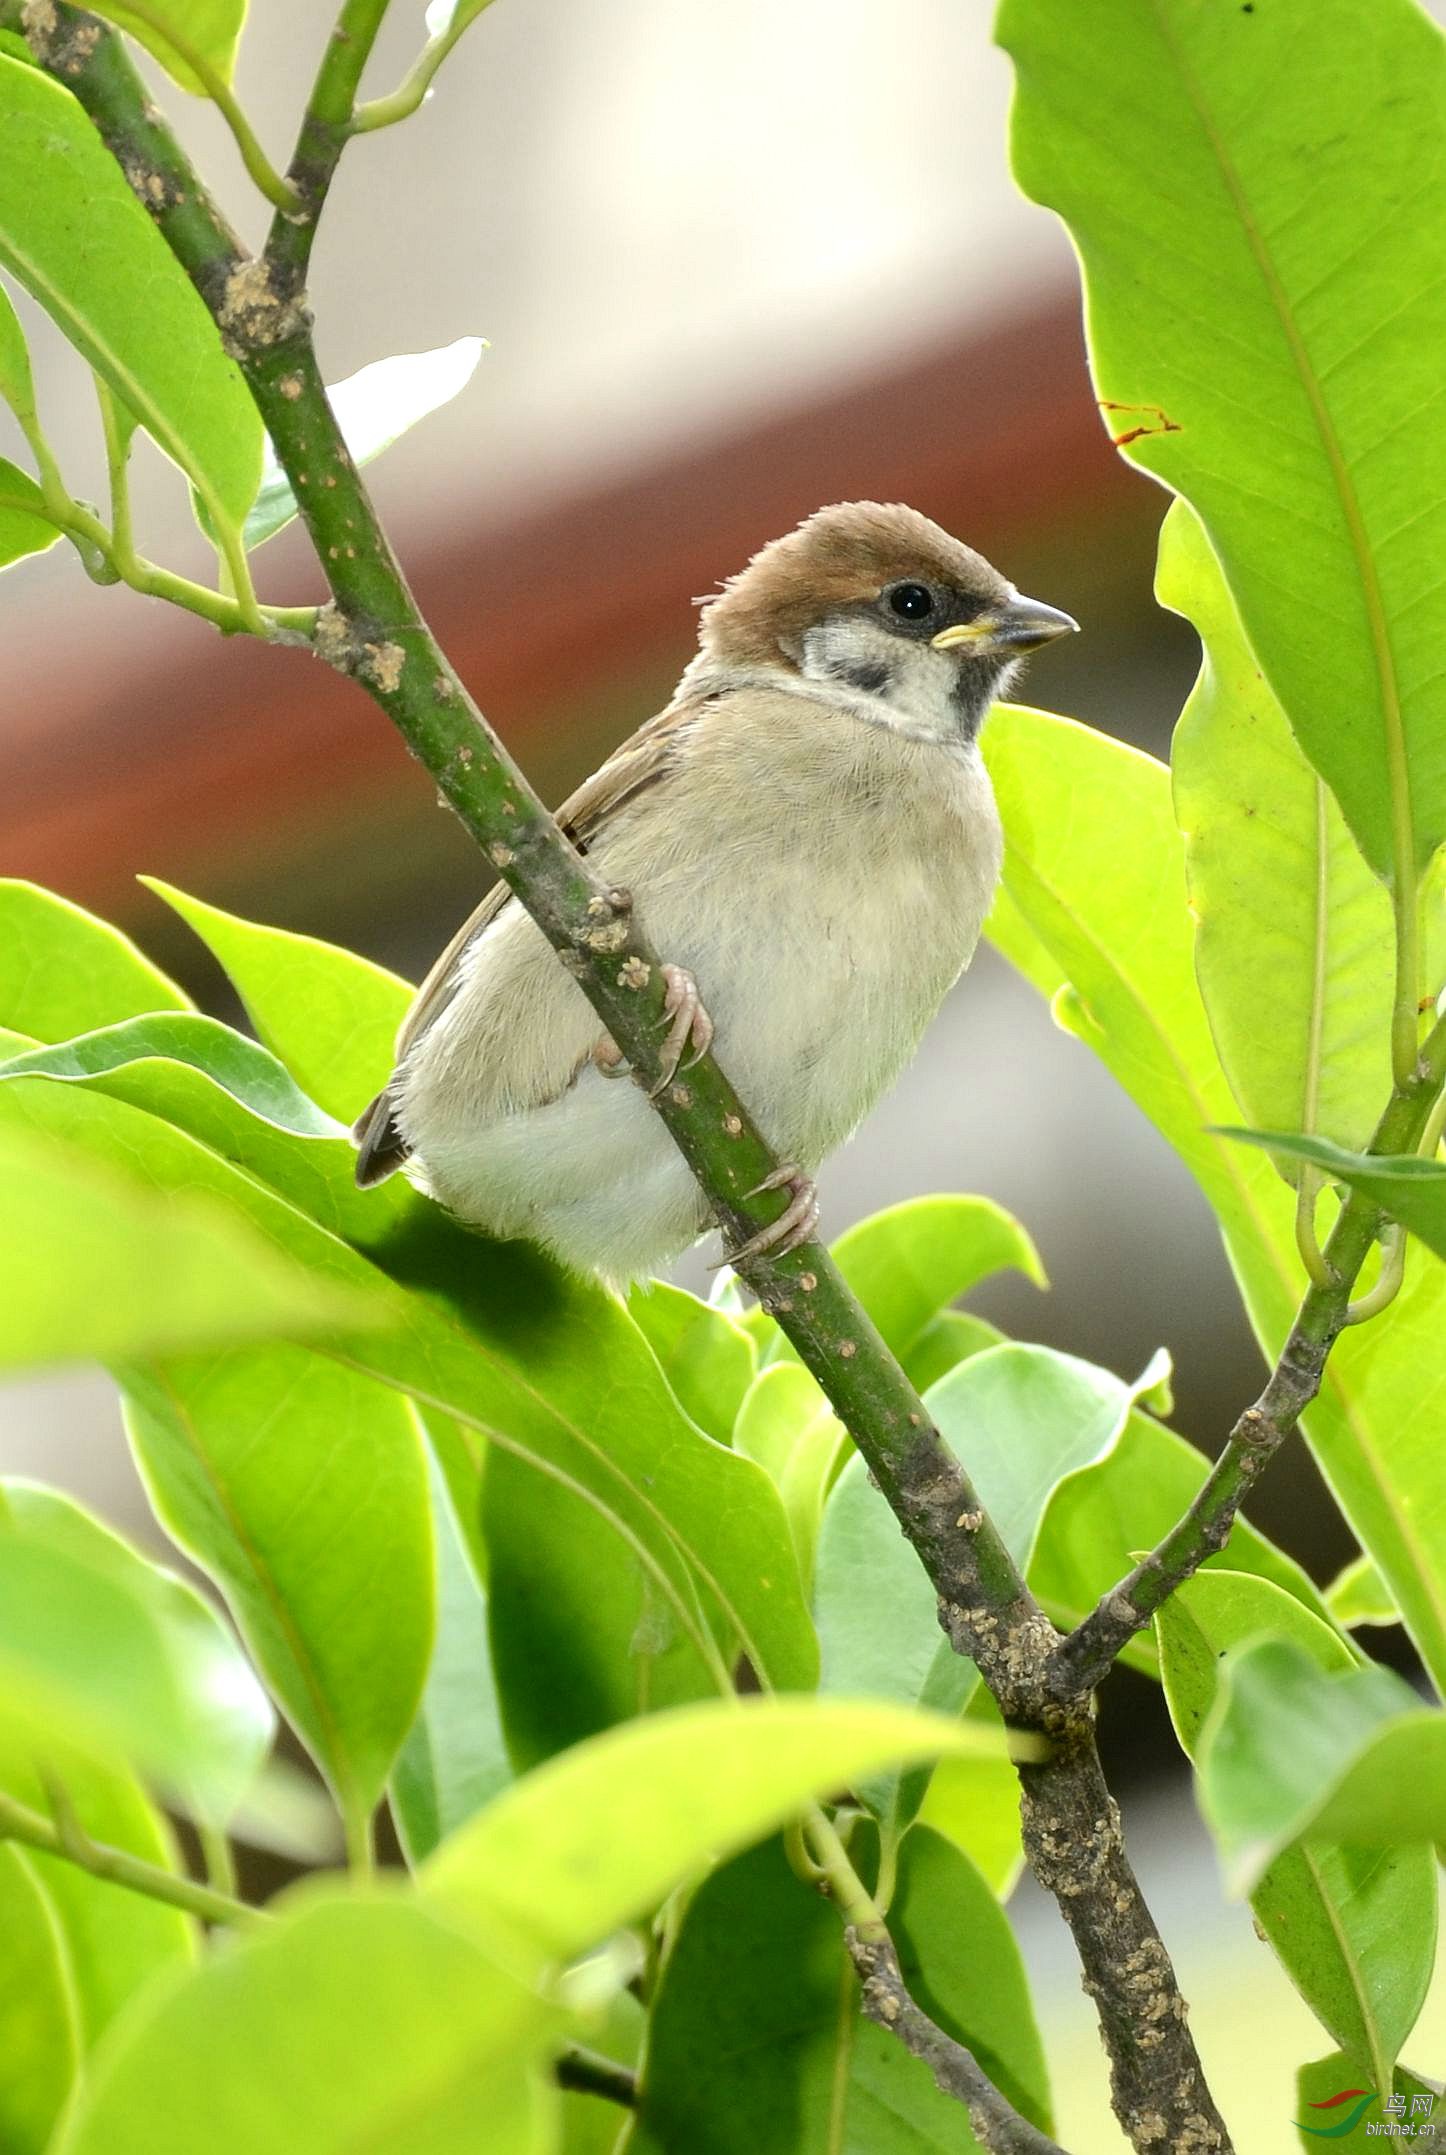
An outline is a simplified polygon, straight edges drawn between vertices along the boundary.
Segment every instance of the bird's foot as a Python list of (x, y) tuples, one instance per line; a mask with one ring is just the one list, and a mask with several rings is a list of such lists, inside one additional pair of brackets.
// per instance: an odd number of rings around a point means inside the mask
[(601, 1075), (610, 1078), (616, 1078), (628, 1075), (630, 1066), (610, 1034), (604, 1032), (591, 1050), (591, 1060)]
[[(661, 968), (666, 990), (663, 1022), (669, 1027), (662, 1048), (662, 1071), (657, 1081), (650, 1089), (649, 1097), (657, 1097), (672, 1081), (681, 1066), (689, 1067), (707, 1053), (714, 1036), (713, 1023), (701, 1000), (695, 979), (686, 969), (668, 963)], [(692, 1052), (683, 1064), (684, 1050), (691, 1044)]]
[(787, 1189), (791, 1201), (780, 1216), (736, 1249), (728, 1250), (723, 1260), (735, 1269), (744, 1263), (764, 1255), (775, 1259), (785, 1255), (810, 1239), (818, 1223), (820, 1208), (816, 1187), (810, 1177), (790, 1163), (778, 1167), (747, 1195), (754, 1196), (775, 1189)]

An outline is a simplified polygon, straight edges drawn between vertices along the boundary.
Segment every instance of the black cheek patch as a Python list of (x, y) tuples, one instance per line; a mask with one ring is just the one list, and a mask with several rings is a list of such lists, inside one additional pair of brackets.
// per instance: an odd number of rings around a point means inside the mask
[(838, 677), (863, 693), (877, 695), (885, 693), (893, 683), (893, 669), (883, 660), (870, 660), (843, 665), (838, 670)]

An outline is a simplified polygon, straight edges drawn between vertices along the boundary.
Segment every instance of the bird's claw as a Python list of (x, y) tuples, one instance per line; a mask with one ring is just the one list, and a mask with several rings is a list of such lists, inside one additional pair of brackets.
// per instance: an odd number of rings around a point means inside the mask
[[(661, 1052), (661, 1074), (648, 1093), (654, 1099), (672, 1082), (680, 1067), (690, 1067), (709, 1051), (714, 1035), (713, 1021), (702, 1003), (694, 976), (684, 968), (668, 964), (661, 969), (666, 988), (663, 1022), (668, 1028)], [(691, 1044), (692, 1052), (684, 1063), (684, 1050)]]
[(747, 1195), (751, 1197), (776, 1189), (788, 1189), (791, 1201), (778, 1218), (756, 1233), (738, 1248), (726, 1251), (723, 1261), (735, 1268), (762, 1255), (774, 1259), (784, 1256), (811, 1238), (819, 1222), (820, 1206), (816, 1188), (811, 1178), (791, 1163), (779, 1166)]

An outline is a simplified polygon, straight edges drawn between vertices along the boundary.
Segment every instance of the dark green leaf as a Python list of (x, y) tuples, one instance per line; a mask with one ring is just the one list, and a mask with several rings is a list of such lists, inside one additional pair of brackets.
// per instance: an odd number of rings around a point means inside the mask
[(238, 369), (226, 355), (215, 323), (85, 112), (69, 92), (43, 73), (0, 55), (0, 260), (47, 310), (67, 337), (193, 482), (218, 524), (239, 525), (252, 500), (260, 473), (263, 426)]
[(1446, 1164), (1415, 1155), (1377, 1156), (1350, 1152), (1327, 1140), (1290, 1134), (1227, 1129), (1221, 1134), (1316, 1166), (1327, 1179), (1348, 1184), (1373, 1200), (1390, 1217), (1400, 1221), (1438, 1257), (1446, 1257)]
[(1446, 344), (1446, 200), (1430, 160), (1446, 122), (1446, 49), (1439, 30), (1411, 0), (1263, 0), (1259, 6), (1202, 7), (1197, 0), (1109, 0), (1093, 11), (1086, 41), (1069, 0), (1007, 0), (998, 33), (1017, 64), (1014, 165), (1025, 189), (1065, 217), (1083, 259), (1093, 374), (1111, 431), (1133, 460), (1189, 499), (1206, 524), (1253, 647), (1311, 760), (1330, 784), (1377, 875), (1414, 881), (1446, 834), (1446, 582), (1446, 431), (1434, 422), (1442, 388), (1436, 356)]

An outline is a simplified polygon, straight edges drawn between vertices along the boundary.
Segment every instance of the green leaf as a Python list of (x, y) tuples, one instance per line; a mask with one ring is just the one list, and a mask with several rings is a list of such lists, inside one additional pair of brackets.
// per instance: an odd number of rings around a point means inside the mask
[(9, 405), (29, 438), (37, 418), (33, 379), (27, 340), (16, 310), (4, 285), (0, 282), (0, 399)]
[(1329, 1614), (1337, 1625), (1348, 1630), (1367, 1625), (1393, 1625), (1401, 1622), (1400, 1613), (1391, 1599), (1375, 1565), (1363, 1554), (1344, 1567), (1326, 1591), (1325, 1599)]
[(436, 1641), (421, 1705), (392, 1772), (390, 1799), (400, 1839), (413, 1868), (512, 1780), (512, 1771), (503, 1736), (488, 1639), (486, 1598), (468, 1556), (443, 1475), (434, 1462), (429, 1478), (438, 1568)]
[[(1087, 1363), (1044, 1347), (1008, 1342), (958, 1364), (927, 1396), (926, 1402), (945, 1441), (967, 1467), (983, 1505), (1021, 1568), (1026, 1567), (1049, 1494), (1064, 1477), (1106, 1454), (1121, 1435), (1138, 1389)], [(828, 1501), (819, 1540), (814, 1598), (821, 1653), (820, 1688), (829, 1693), (866, 1693), (948, 1712), (961, 1711), (979, 1680), (972, 1662), (957, 1654), (940, 1632), (936, 1592), (856, 1456), (842, 1473)], [(923, 1795), (923, 1777), (888, 1775), (859, 1784), (858, 1794), (881, 1819), (907, 1824)]]
[(395, 1035), (414, 992), (403, 980), (359, 956), (307, 936), (242, 920), (149, 877), (140, 880), (182, 915), (227, 971), (259, 1036), (312, 1100), (347, 1124), (392, 1075)]
[(1224, 1129), (1221, 1135), (1314, 1165), (1329, 1180), (1345, 1183), (1372, 1199), (1390, 1217), (1401, 1222), (1439, 1257), (1446, 1257), (1446, 1164), (1416, 1155), (1368, 1155), (1347, 1150), (1326, 1140), (1285, 1133)]
[(1157, 594), (1163, 604), (1194, 621), (1204, 646), (1202, 671), (1177, 727), (1172, 754), (1175, 809), (1184, 836), (1200, 985), (1220, 1058), (1242, 1112), (1254, 1124), (1317, 1131), (1347, 1145), (1364, 1144), (1393, 1088), (1390, 1047), (1395, 955), (1391, 900), (1362, 857), (1328, 788), (1306, 760), (1249, 647), (1208, 539), (1187, 505), (1176, 502), (1162, 526)]
[(28, 556), (48, 550), (64, 535), (49, 518), (40, 489), (31, 478), (6, 459), (0, 458), (0, 569)]
[[(845, 2146), (883, 2155), (977, 2149), (963, 2107), (937, 2090), (930, 2075), (891, 2035), (863, 2019), (836, 1912), (794, 1876), (775, 1840), (715, 1870), (691, 1899), (665, 1965), (650, 2025), (639, 2112), (622, 2144), (628, 2155), (670, 2155), (674, 2150), (707, 2148), (710, 2155), (823, 2155)], [(970, 2048), (998, 2087), (1043, 2129), (1050, 2121), (1044, 2064), (1022, 1967), (1007, 1921), (980, 1877), (946, 1841), (918, 1829), (905, 1838), (890, 1922), (908, 1983), (937, 2024)], [(861, 1832), (850, 1848), (858, 1863)]]
[(615, 1929), (651, 1909), (691, 1872), (774, 1831), (811, 1798), (834, 1791), (897, 1761), (997, 1751), (1001, 1740), (988, 1732), (880, 1702), (778, 1697), (716, 1700), (642, 1718), (579, 1745), (526, 1775), (444, 1843), (421, 1873), (429, 1902), (463, 1920), (499, 1927), (542, 1960), (567, 1960), (592, 1948)]
[[(162, 1971), (188, 1965), (195, 1957), (198, 1927), (182, 1912), (153, 1899), (122, 1892), (67, 1860), (27, 1849), (24, 1856), (45, 1888), (52, 1915), (60, 1931), (74, 1990), (78, 2041), (87, 2052), (136, 1992)], [(130, 1774), (75, 1751), (49, 1749), (48, 1764), (82, 1830), (98, 1843), (127, 1851), (164, 1870), (181, 1869), (171, 1830)], [(0, 1728), (0, 1789), (32, 1810), (47, 1812), (51, 1796), (19, 1731)]]
[[(368, 1193), (355, 1189), (351, 1147), (341, 1140), (301, 1139), (251, 1115), (229, 1094), (188, 1066), (151, 1061), (80, 1083), (16, 1079), (0, 1085), (0, 1110), (81, 1143), (100, 1160), (121, 1159), (164, 1190), (210, 1191), (308, 1270), (314, 1282), (388, 1294), (396, 1326), (363, 1350), (355, 1337), (327, 1349), (414, 1398), (424, 1412), (452, 1418), (478, 1457), (482, 1443), (525, 1461), (548, 1488), (569, 1490), (612, 1526), (611, 1578), (625, 1581), (639, 1614), (662, 1593), (689, 1639), (708, 1656), (712, 1622), (777, 1686), (810, 1688), (816, 1677), (816, 1642), (804, 1608), (785, 1518), (769, 1480), (750, 1462), (705, 1438), (680, 1412), (646, 1343), (615, 1298), (519, 1245), (499, 1245), (464, 1232), (400, 1179)], [(203, 1144), (132, 1104), (149, 1098), (206, 1136)], [(563, 1573), (558, 1588), (587, 1616), (586, 1583)], [(368, 1250), (410, 1293), (391, 1292), (361, 1251)], [(550, 1562), (550, 1538), (537, 1549), (541, 1570)]]
[[(1041, 1288), (1048, 1285), (1037, 1252), (1025, 1229), (1006, 1210), (989, 1200), (974, 1196), (938, 1195), (909, 1200), (873, 1215), (845, 1232), (831, 1250), (850, 1288), (863, 1304), (890, 1349), (905, 1365), (932, 1320), (985, 1278), (1002, 1269), (1016, 1268)], [(794, 1349), (773, 1327), (775, 1342), (767, 1359), (794, 1357)]]
[(22, 880), (0, 880), (0, 1024), (36, 1040), (49, 1043), (149, 1012), (190, 1009), (189, 999), (117, 930), (55, 894)]
[(0, 1243), (0, 1295), (7, 1317), (0, 1343), (0, 1368), (164, 1352), (239, 1338), (329, 1330), (372, 1321), (385, 1305), (313, 1280), (217, 1205), (182, 1191), (160, 1197), (142, 1181), (69, 1146), (25, 1129), (7, 1114), (28, 1087), (48, 1089), (44, 1080), (19, 1080), (0, 1085), (0, 1179), (5, 1191), (4, 1233)]
[(260, 472), (263, 426), (238, 369), (224, 353), (215, 323), (79, 103), (43, 73), (0, 55), (0, 261), (50, 314), (65, 335), (193, 482), (218, 525), (238, 525), (252, 502)]
[(1446, 590), (1437, 567), (1446, 550), (1446, 434), (1434, 420), (1443, 389), (1434, 356), (1446, 345), (1446, 290), (1436, 272), (1446, 247), (1446, 202), (1430, 159), (1446, 125), (1446, 51), (1439, 31), (1410, 0), (1381, 0), (1365, 14), (1349, 0), (1270, 0), (1270, 5), (1204, 8), (1195, 0), (1105, 0), (1084, 43), (1069, 0), (1005, 0), (998, 33), (1015, 60), (1014, 167), (1026, 191), (1064, 216), (1083, 260), (1093, 375), (1111, 427), (1131, 459), (1192, 502), (1208, 529), (1249, 638), (1309, 757), (1333, 789), (1375, 873), (1414, 881), (1446, 834)]
[(458, 35), (490, 5), (490, 0), (429, 0), (424, 19), (429, 38), (436, 39), (450, 34)]
[[(1006, 1757), (943, 1759), (934, 1768), (918, 1811), (916, 1826), (929, 1828), (954, 1844), (983, 1876), (995, 1898), (1004, 1902), (1012, 1893), (1024, 1866), (1019, 1779), (1016, 1769)], [(999, 1709), (981, 1683), (974, 1690), (965, 1709), (965, 1719), (996, 1729), (1003, 1727)]]
[(209, 1822), (223, 1824), (257, 1774), (270, 1743), (274, 1719), (264, 1694), (222, 1623), (189, 1584), (150, 1562), (61, 1493), (13, 1480), (3, 1484), (7, 1523), (0, 1531), (0, 1660), (5, 1670), (4, 1713), (13, 1726), (31, 1730), (40, 1745), (55, 1741), (127, 1760), (156, 1774), (183, 1803)]
[[(102, 1076), (150, 1061), (179, 1063), (204, 1072), (258, 1116), (284, 1130), (306, 1137), (338, 1137), (340, 1125), (317, 1109), (269, 1052), (218, 1021), (188, 1011), (135, 1018), (46, 1047), (29, 1049), (0, 1063), (0, 1078), (47, 1076), (71, 1080)], [(163, 1085), (168, 1081), (162, 1073), (153, 1073), (153, 1083)]]
[[(1030, 1585), (1057, 1625), (1072, 1627), (1131, 1569), (1140, 1551), (1155, 1547), (1188, 1510), (1206, 1479), (1207, 1461), (1191, 1443), (1136, 1410), (1115, 1447), (1100, 1462), (1064, 1479), (1049, 1498), (1029, 1573)], [(1206, 1558), (1207, 1566), (1266, 1577), (1322, 1618), (1326, 1605), (1301, 1566), (1238, 1516), (1224, 1549)], [(1159, 1674), (1153, 1633), (1145, 1630), (1131, 1641), (1123, 1658), (1149, 1675)]]
[(905, 1364), (907, 1374), (917, 1390), (926, 1391), (960, 1362), (989, 1347), (1003, 1343), (1006, 1335), (991, 1323), (969, 1312), (944, 1310), (929, 1323), (917, 1337)]
[(850, 1439), (810, 1374), (794, 1361), (771, 1363), (759, 1372), (739, 1407), (733, 1435), (736, 1449), (762, 1466), (777, 1487), (787, 1515), (804, 1588), (811, 1586), (818, 1536), (826, 1498), (851, 1447)]
[(79, 2053), (78, 2009), (66, 1938), (45, 1886), (26, 1852), (14, 1846), (0, 1846), (0, 1933), (6, 1940), (5, 1975), (0, 1987), (0, 2143), (10, 2155), (43, 2155), (75, 2074)]
[(1201, 1795), (1234, 1890), (1247, 1890), (1281, 1851), (1297, 1840), (1355, 1843), (1372, 1847), (1446, 1843), (1446, 1711), (1424, 1706), (1400, 1677), (1376, 1664), (1326, 1673), (1317, 1659), (1296, 1644), (1266, 1639), (1229, 1656), (1222, 1667), (1220, 1699), (1203, 1737), (1200, 1754)]
[(756, 1371), (757, 1351), (751, 1336), (725, 1312), (668, 1283), (654, 1279), (635, 1286), (628, 1297), (629, 1312), (651, 1346), (671, 1390), (693, 1422), (721, 1444), (731, 1443), (735, 1417)]
[(189, 1980), (151, 1998), (104, 2055), (55, 2144), (54, 2155), (240, 2155), (401, 2155), (448, 2155), (473, 2143), (484, 2118), (488, 2155), (546, 2155), (556, 2103), (538, 2065), (557, 2015), (476, 1943), (400, 1895), (325, 1895), (314, 1887), (291, 1899), (279, 1921), (213, 1955)]
[[(1373, 2069), (1358, 2058), (1338, 2052), (1300, 2067), (1297, 2076), (1298, 2146), (1318, 2154), (1322, 2140), (1353, 2138), (1357, 2132), (1382, 2132), (1385, 2116), (1383, 2095), (1373, 2084)], [(1401, 2107), (1390, 2114), (1420, 2128), (1422, 2119), (1429, 2121), (1444, 2093), (1440, 2082), (1428, 2081), (1399, 2064), (1393, 2075), (1393, 2091)], [(1430, 2136), (1436, 2129), (1427, 2122), (1423, 2133)]]
[(413, 1409), (399, 1394), (303, 1349), (277, 1344), (123, 1370), (127, 1429), (153, 1510), (174, 1541), (219, 1586), (256, 1664), (355, 1827), (373, 1811), (422, 1695), (434, 1633), (434, 1570), (425, 1458)]
[[(1426, 1849), (1373, 1850), (1347, 1846), (1297, 1845), (1286, 1850), (1259, 1879), (1250, 1898), (1256, 1921), (1296, 1988), (1338, 2044), (1373, 2060), (1378, 2085), (1388, 2083), (1392, 2062), (1417, 2019), (1430, 1979), (1436, 1943), (1436, 1887), (1432, 1858)], [(1264, 1581), (1222, 1571), (1202, 1571), (1165, 1603), (1155, 1619), (1166, 1696), (1177, 1735), (1187, 1754), (1196, 1758), (1219, 1689), (1221, 1657), (1244, 1640), (1265, 1635), (1296, 1644), (1323, 1669), (1348, 1670), (1360, 1666), (1349, 1644), (1295, 1600)]]
[(137, 39), (162, 65), (175, 82), (194, 94), (204, 94), (203, 86), (177, 49), (173, 36), (212, 67), (228, 85), (232, 82), (237, 49), (246, 14), (246, 0), (148, 0), (143, 14), (117, 0), (97, 0), (92, 12), (104, 17)]
[[(992, 940), (1052, 1002), (1059, 1021), (1097, 1053), (1189, 1167), (1216, 1214), (1257, 1335), (1272, 1360), (1285, 1340), (1305, 1281), (1295, 1245), (1293, 1198), (1263, 1158), (1232, 1144), (1211, 1127), (1232, 1120), (1233, 1108), (1197, 988), (1181, 844), (1170, 809), (1168, 773), (1154, 760), (1068, 721), (1009, 706), (994, 712), (983, 740), (1006, 829), (1005, 896), (988, 923)], [(1332, 1348), (1320, 1397), (1304, 1418), (1309, 1441), (1359, 1541), (1373, 1555), (1438, 1686), (1446, 1686), (1446, 1576), (1436, 1523), (1446, 1520), (1446, 1461), (1436, 1405), (1420, 1378), (1446, 1328), (1446, 1268), (1413, 1249), (1388, 1325), (1352, 1328)]]
[[(486, 346), (480, 337), (464, 337), (445, 347), (414, 354), (396, 355), (370, 364), (327, 390), (328, 397), (353, 461), (360, 467), (384, 451), (420, 420), (452, 400), (466, 387)], [(256, 548), (292, 522), (299, 512), (294, 494), (268, 440), (259, 492), (245, 523), (243, 535), (247, 550)]]

